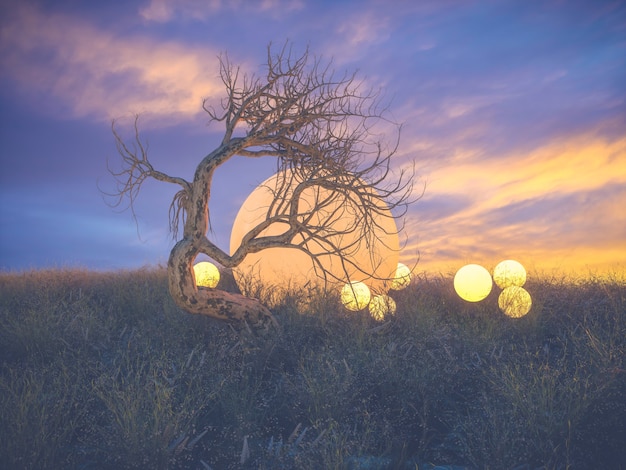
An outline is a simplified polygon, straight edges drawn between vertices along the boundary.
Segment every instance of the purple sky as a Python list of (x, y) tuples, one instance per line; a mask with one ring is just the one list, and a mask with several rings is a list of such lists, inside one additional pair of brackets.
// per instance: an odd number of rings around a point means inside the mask
[[(225, 52), (248, 73), (260, 72), (269, 41), (280, 45), (288, 38), (299, 49), (308, 45), (314, 54), (333, 59), (337, 71), (357, 71), (370, 87), (382, 88), (396, 120), (404, 124), (396, 166), (398, 170), (416, 160), (416, 188), (426, 184), (425, 196), (411, 207), (406, 223), (407, 244), (400, 258), (410, 264), (419, 252), (421, 270), (450, 272), (471, 261), (490, 267), (502, 259), (515, 258), (531, 270), (598, 271), (626, 269), (626, 10), (624, 1), (318, 0), (143, 0), (98, 2), (74, 0), (2, 0), (0, 14), (0, 270), (77, 266), (93, 269), (130, 268), (166, 262), (173, 241), (168, 237), (168, 205), (177, 187), (157, 182), (145, 184), (137, 204), (138, 227), (129, 212), (116, 212), (106, 204), (98, 187), (111, 188), (106, 162), (118, 163), (109, 121), (142, 113), (141, 129), (150, 146), (150, 156), (157, 169), (191, 180), (195, 166), (221, 139), (222, 127), (209, 127), (201, 106), (203, 97), (216, 104), (224, 94), (219, 82), (217, 54)], [(236, 158), (217, 171), (211, 203), (213, 230), (211, 238), (227, 251), (232, 223), (239, 207), (255, 186), (273, 173), (274, 161)]]

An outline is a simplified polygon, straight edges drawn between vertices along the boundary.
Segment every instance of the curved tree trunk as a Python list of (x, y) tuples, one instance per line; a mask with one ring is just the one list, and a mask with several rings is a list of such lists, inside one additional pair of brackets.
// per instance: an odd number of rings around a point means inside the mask
[(255, 329), (265, 329), (276, 324), (271, 312), (257, 300), (246, 297), (240, 294), (231, 293), (216, 289), (204, 288), (199, 288), (195, 285), (192, 264), (198, 252), (191, 240), (183, 239), (176, 244), (172, 250), (168, 262), (168, 276), (169, 290), (172, 297), (177, 305), (190, 313), (206, 315), (217, 319), (229, 321), (243, 321)]
[[(344, 240), (344, 235), (355, 235), (359, 240), (364, 237), (368, 247), (376, 241), (372, 229), (379, 226), (378, 219), (385, 210), (395, 210), (403, 215), (412, 193), (411, 178), (403, 182), (403, 171), (397, 182), (388, 185), (384, 180), (391, 171), (390, 162), (397, 149), (398, 141), (390, 146), (374, 138), (372, 119), (390, 121), (385, 117), (386, 109), (375, 90), (362, 89), (362, 83), (350, 74), (336, 76), (330, 66), (315, 58), (311, 61), (307, 49), (300, 56), (292, 55), (291, 45), (287, 42), (276, 55), (268, 48), (267, 71), (260, 77), (242, 75), (225, 57), (220, 58), (220, 76), (228, 94), (217, 111), (205, 101), (203, 107), (213, 123), (224, 123), (225, 131), (220, 145), (202, 159), (196, 169), (192, 182), (155, 170), (148, 157), (147, 148), (140, 140), (136, 116), (132, 146), (126, 144), (112, 123), (117, 149), (122, 158), (122, 170), (110, 170), (119, 186), (111, 196), (118, 197), (116, 205), (128, 197), (131, 208), (142, 183), (150, 178), (180, 186), (170, 207), (172, 233), (177, 237), (179, 220), (185, 220), (182, 238), (172, 249), (168, 263), (169, 290), (176, 304), (186, 311), (223, 320), (246, 322), (250, 326), (262, 328), (276, 323), (268, 309), (255, 300), (236, 294), (196, 286), (192, 263), (201, 252), (227, 268), (237, 267), (248, 254), (274, 247), (291, 246), (305, 251), (317, 262), (328, 253), (340, 257), (342, 265), (355, 264), (348, 257), (357, 244), (343, 245), (336, 240)], [(208, 240), (210, 190), (214, 170), (235, 155), (248, 158), (273, 157), (278, 159), (280, 171), (294, 171), (306, 181), (296, 192), (287, 180), (276, 190), (271, 208), (265, 220), (249, 230), (238, 249), (231, 256)], [(341, 216), (341, 211), (329, 210), (333, 201), (344, 201), (358, 213), (358, 223), (339, 228), (332, 225)], [(300, 197), (308, 188), (334, 192), (339, 198), (330, 197), (311, 208), (299, 208)], [(272, 224), (287, 222), (290, 229), (278, 236), (264, 236), (265, 229)], [(324, 246), (324, 253), (310, 252), (303, 242)], [(319, 263), (323, 275), (334, 275)]]
[(257, 300), (220, 290), (196, 286), (192, 264), (200, 251), (212, 257), (212, 253), (207, 253), (205, 241), (208, 228), (208, 205), (212, 176), (221, 156), (219, 151), (208, 156), (198, 165), (191, 188), (191, 197), (187, 206), (187, 216), (182, 239), (172, 248), (168, 262), (168, 280), (170, 293), (176, 304), (190, 313), (206, 315), (220, 320), (244, 322), (255, 329), (264, 329), (276, 323), (270, 311)]

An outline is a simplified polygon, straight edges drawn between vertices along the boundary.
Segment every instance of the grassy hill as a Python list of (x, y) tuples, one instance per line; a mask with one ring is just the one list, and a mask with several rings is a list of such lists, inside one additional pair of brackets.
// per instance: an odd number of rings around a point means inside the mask
[(229, 325), (180, 311), (168, 296), (165, 272), (159, 268), (128, 272), (98, 273), (74, 269), (0, 274), (0, 467), (44, 469), (158, 468), (187, 469), (429, 469), (437, 465), (476, 469), (559, 469), (618, 468), (626, 462), (626, 288), (625, 279), (545, 280), (528, 282), (526, 287), (533, 297), (533, 310), (521, 319), (510, 319), (499, 313), (495, 291), (480, 304), (469, 304), (455, 296), (450, 278), (417, 278), (409, 288), (393, 294), (399, 307), (396, 315), (381, 322), (344, 310), (335, 297), (314, 293), (282, 292), (275, 287), (255, 291), (273, 310), (282, 328), (259, 337)]

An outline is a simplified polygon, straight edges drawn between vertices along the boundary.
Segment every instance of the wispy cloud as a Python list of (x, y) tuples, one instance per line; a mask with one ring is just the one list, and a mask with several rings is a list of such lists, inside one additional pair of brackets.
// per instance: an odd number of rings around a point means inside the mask
[[(385, 41), (390, 36), (391, 30), (391, 23), (389, 17), (373, 11), (363, 11), (347, 18), (339, 25), (338, 30), (339, 35), (345, 38), (347, 43), (352, 47), (357, 47), (361, 48), (369, 44)], [(346, 42), (341, 45), (345, 46)]]
[(61, 14), (45, 14), (35, 6), (17, 7), (9, 21), (5, 19), (1, 34), (1, 53), (0, 63), (5, 74), (9, 75), (31, 99), (36, 99), (40, 107), (55, 106), (48, 97), (51, 96), (67, 107), (66, 112), (73, 117), (92, 116), (105, 119), (138, 112), (175, 119), (196, 114), (201, 110), (202, 99), (220, 92), (222, 88), (217, 75), (217, 53), (209, 48), (200, 48), (169, 41), (158, 40), (145, 36), (122, 37), (109, 30), (102, 30), (78, 17)]
[(150, 0), (147, 4), (140, 8), (139, 12), (141, 17), (146, 20), (161, 23), (171, 21), (179, 12), (185, 16), (203, 20), (220, 9), (221, 4), (221, 0)]
[(303, 0), (261, 0), (252, 2), (243, 0), (149, 0), (145, 5), (140, 8), (139, 12), (142, 18), (147, 21), (162, 23), (168, 22), (180, 17), (203, 21), (218, 13), (223, 9), (238, 10), (242, 9), (275, 14), (282, 14), (286, 12), (303, 8), (304, 4)]
[(423, 269), (449, 269), (461, 260), (492, 263), (504, 258), (516, 256), (530, 260), (540, 260), (542, 266), (576, 268), (603, 267), (619, 262), (626, 263), (626, 212), (622, 211), (626, 204), (626, 137), (610, 140), (591, 132), (583, 135), (555, 140), (527, 154), (512, 153), (498, 158), (477, 158), (472, 152), (460, 153), (444, 166), (433, 169), (425, 176), (428, 182), (424, 199), (413, 206), (407, 229), (410, 239), (407, 255), (419, 250)]
[[(217, 52), (226, 51), (245, 71), (261, 73), (266, 43), (282, 44), (289, 37), (297, 50), (310, 45), (312, 53), (331, 59), (337, 72), (358, 70), (366, 88), (380, 89), (384, 103), (391, 101), (389, 117), (404, 124), (394, 171), (409, 167), (413, 157), (417, 166), (416, 192), (426, 183), (425, 195), (408, 213), (406, 258), (420, 251), (422, 269), (444, 272), (466, 262), (494, 263), (504, 258), (517, 258), (530, 268), (551, 266), (568, 270), (626, 262), (626, 181), (624, 4), (610, 0), (536, 3), (474, 0), (376, 0), (330, 1), (294, 0), (140, 0), (136, 2), (50, 2), (39, 0), (5, 0), (0, 6), (0, 79), (2, 83), (6, 148), (2, 177), (12, 188), (26, 186), (41, 199), (41, 182), (48, 178), (55, 187), (72, 188), (72, 195), (82, 192), (70, 181), (87, 178), (85, 171), (96, 163), (85, 158), (93, 142), (77, 145), (74, 129), (98, 128), (101, 168), (110, 131), (103, 121), (137, 112), (146, 115), (141, 125), (153, 145), (150, 154), (176, 172), (194, 168), (196, 155), (205, 155), (207, 135), (196, 131), (203, 122), (201, 99), (218, 100), (225, 92), (218, 73)], [(273, 172), (273, 163), (260, 159), (259, 166), (236, 163), (214, 183), (213, 201), (220, 201), (212, 215), (226, 228), (217, 235), (228, 240), (228, 222), (263, 171)], [(146, 206), (140, 212), (156, 227), (166, 218), (155, 210), (170, 203), (160, 189), (146, 188)], [(23, 210), (11, 213), (17, 231), (38, 223), (18, 218)], [(21, 146), (20, 140), (30, 137), (34, 125), (43, 127), (38, 139)], [(149, 118), (180, 125), (154, 130)], [(393, 140), (394, 133), (384, 125), (374, 128)], [(85, 233), (91, 235), (88, 226), (76, 224)], [(58, 212), (70, 212), (65, 201)], [(18, 121), (23, 133), (15, 132)]]

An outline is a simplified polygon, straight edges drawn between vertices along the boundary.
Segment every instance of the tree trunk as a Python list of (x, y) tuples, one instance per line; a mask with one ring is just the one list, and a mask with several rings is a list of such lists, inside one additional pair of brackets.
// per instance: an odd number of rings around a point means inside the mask
[(191, 187), (190, 200), (186, 207), (187, 215), (182, 239), (172, 249), (168, 262), (168, 279), (170, 294), (178, 306), (190, 313), (204, 315), (221, 320), (244, 323), (254, 329), (266, 329), (276, 323), (270, 311), (257, 300), (246, 297), (240, 294), (231, 293), (220, 290), (196, 286), (192, 265), (198, 253), (202, 252), (211, 256), (211, 253), (206, 253), (201, 246), (208, 229), (208, 204), (213, 173), (223, 153), (223, 148), (206, 157), (198, 166)]
[(175, 245), (170, 254), (168, 262), (168, 280), (170, 294), (178, 306), (190, 313), (206, 315), (220, 320), (244, 322), (255, 330), (268, 328), (276, 323), (270, 311), (257, 300), (246, 297), (240, 294), (231, 293), (220, 290), (200, 287), (196, 287), (193, 271), (192, 264), (198, 252), (192, 241), (184, 238)]

